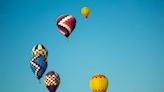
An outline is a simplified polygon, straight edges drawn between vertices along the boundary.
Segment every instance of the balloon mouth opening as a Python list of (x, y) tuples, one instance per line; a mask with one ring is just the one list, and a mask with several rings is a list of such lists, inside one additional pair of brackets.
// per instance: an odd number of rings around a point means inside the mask
[(40, 82), (40, 78), (43, 76), (39, 76), (37, 77)]
[(88, 14), (86, 14), (82, 15), (86, 18), (88, 17)]
[(89, 16), (84, 16), (86, 18)]

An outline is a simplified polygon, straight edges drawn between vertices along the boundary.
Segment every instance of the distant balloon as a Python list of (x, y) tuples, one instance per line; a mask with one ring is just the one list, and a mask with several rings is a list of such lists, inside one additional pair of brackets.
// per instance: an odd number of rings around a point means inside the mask
[(55, 72), (54, 71), (50, 71), (49, 74), (48, 72), (44, 78), (44, 83), (46, 87), (47, 87), (50, 92), (55, 92), (57, 89), (60, 83), (60, 79), (59, 75)]
[(67, 39), (65, 40), (68, 41), (68, 38), (69, 36), (73, 31), (76, 25), (76, 20), (72, 15), (68, 15), (64, 14), (64, 15), (59, 16), (56, 21), (57, 26), (60, 32), (65, 35)]
[(93, 91), (94, 92), (106, 92), (106, 91), (108, 87), (108, 80), (104, 75), (100, 74), (97, 74), (93, 76), (90, 81), (90, 86)]
[[(37, 54), (33, 56), (30, 62), (30, 66), (32, 71), (38, 79), (39, 81), (40, 79), (46, 70), (47, 68), (47, 61), (45, 57), (46, 56), (44, 56), (40, 54)], [(39, 83), (40, 85), (40, 80)]]
[(32, 55), (33, 56), (37, 54), (41, 54), (45, 56), (46, 59), (48, 55), (48, 51), (46, 47), (45, 46), (41, 44), (38, 44), (34, 46), (31, 53)]
[(83, 7), (81, 10), (82, 15), (86, 18), (87, 21), (87, 18), (90, 13), (90, 9), (87, 7)]

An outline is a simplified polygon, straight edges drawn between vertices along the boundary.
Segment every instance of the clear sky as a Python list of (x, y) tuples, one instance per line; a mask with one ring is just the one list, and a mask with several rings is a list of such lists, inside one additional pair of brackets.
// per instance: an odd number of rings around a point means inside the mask
[[(89, 83), (91, 77), (98, 73), (105, 75), (108, 78), (109, 84), (107, 92), (164, 92), (164, 0), (89, 0), (18, 0), (0, 0), (0, 45), (1, 51), (0, 55), (1, 59), (0, 70), (0, 92), (49, 92), (45, 85), (44, 86), (43, 77), (50, 71), (54, 71), (58, 73), (61, 79), (60, 84), (56, 92), (92, 92)], [(34, 45), (39, 44), (39, 43), (45, 45), (49, 52), (47, 60), (48, 62), (48, 66), (46, 71), (41, 79), (41, 84), (38, 84), (38, 80), (30, 69), (31, 51)], [(66, 42), (66, 37), (57, 29), (56, 20), (61, 14), (68, 14), (72, 15), (76, 18), (77, 24), (73, 32), (69, 37), (68, 42)], [(89, 7), (91, 12), (86, 22), (81, 13), (81, 9), (86, 6)]]

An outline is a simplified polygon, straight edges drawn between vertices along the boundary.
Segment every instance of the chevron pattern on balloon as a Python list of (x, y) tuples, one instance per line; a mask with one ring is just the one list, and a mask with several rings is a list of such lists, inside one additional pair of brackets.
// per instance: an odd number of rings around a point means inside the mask
[(37, 75), (39, 71), (41, 68), (41, 66), (36, 62), (35, 61), (40, 55), (41, 54), (37, 54), (35, 57), (34, 56), (30, 62), (31, 65), (35, 67), (35, 74), (38, 78), (38, 75)]
[(30, 62), (31, 68), (36, 77), (39, 79), (41, 78), (47, 67), (47, 61), (45, 57), (45, 56), (42, 55), (42, 54), (38, 54), (34, 56), (33, 57)]
[(76, 22), (75, 18), (71, 15), (61, 15), (57, 20), (57, 26), (60, 32), (66, 36), (67, 37), (71, 34), (75, 27), (76, 23)]

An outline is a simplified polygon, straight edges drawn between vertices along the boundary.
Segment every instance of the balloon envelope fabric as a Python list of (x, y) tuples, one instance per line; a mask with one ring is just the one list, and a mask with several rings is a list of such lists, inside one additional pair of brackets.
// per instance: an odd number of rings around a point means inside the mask
[(64, 15), (59, 16), (56, 21), (57, 26), (60, 32), (67, 37), (71, 34), (74, 29), (76, 25), (76, 20), (72, 15), (68, 15), (64, 14)]
[(50, 71), (49, 74), (48, 72), (44, 78), (44, 83), (46, 87), (47, 87), (50, 92), (55, 92), (58, 87), (60, 83), (60, 79), (59, 75), (55, 72), (54, 71)]
[(97, 74), (93, 76), (90, 81), (90, 86), (93, 91), (94, 92), (106, 92), (106, 91), (108, 87), (108, 80), (104, 75), (100, 74)]
[(30, 66), (33, 72), (38, 79), (40, 79), (44, 73), (47, 68), (47, 61), (45, 57), (46, 56), (44, 56), (40, 54), (37, 54), (33, 56), (30, 62)]
[(87, 7), (83, 7), (81, 11), (81, 12), (86, 19), (90, 13), (90, 9)]
[(47, 58), (48, 54), (48, 50), (47, 49), (44, 45), (40, 44), (38, 44), (34, 46), (31, 53), (32, 55), (33, 56), (37, 54), (41, 54)]

